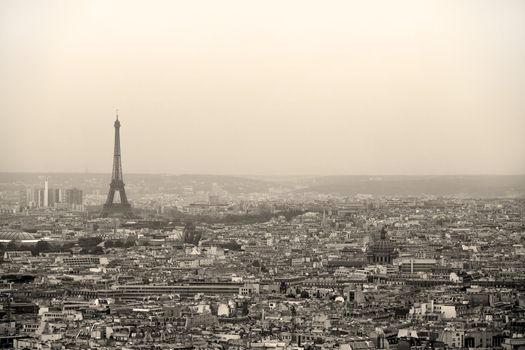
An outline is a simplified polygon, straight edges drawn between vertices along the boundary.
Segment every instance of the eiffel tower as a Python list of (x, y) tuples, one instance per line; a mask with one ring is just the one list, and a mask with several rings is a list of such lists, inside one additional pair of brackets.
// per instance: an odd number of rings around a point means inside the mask
[[(120, 123), (118, 119), (118, 113), (117, 111), (116, 120), (114, 124), (115, 129), (114, 152), (113, 163), (112, 178), (109, 191), (106, 202), (103, 207), (101, 214), (102, 217), (117, 216), (125, 217), (129, 218), (133, 216), (131, 206), (128, 202), (124, 187), (121, 158), (120, 145)], [(120, 203), (114, 203), (115, 191), (119, 191)]]

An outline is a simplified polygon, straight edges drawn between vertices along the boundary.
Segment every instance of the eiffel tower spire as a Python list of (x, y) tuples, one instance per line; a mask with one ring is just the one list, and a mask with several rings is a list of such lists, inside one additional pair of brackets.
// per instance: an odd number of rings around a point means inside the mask
[[(117, 109), (116, 119), (114, 125), (115, 130), (114, 149), (113, 163), (112, 178), (108, 195), (106, 202), (103, 207), (101, 214), (102, 217), (115, 216), (132, 217), (132, 213), (131, 206), (128, 202), (124, 187), (121, 158), (120, 141), (120, 122), (118, 119), (118, 111)], [(117, 190), (120, 196), (120, 203), (114, 203), (114, 197)]]

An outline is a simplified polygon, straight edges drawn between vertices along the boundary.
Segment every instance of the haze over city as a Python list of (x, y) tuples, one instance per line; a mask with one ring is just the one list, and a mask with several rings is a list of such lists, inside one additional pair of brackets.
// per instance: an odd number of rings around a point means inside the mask
[(115, 108), (120, 110), (123, 168), (126, 173), (178, 173), (274, 175), (410, 174), (525, 174), (525, 104), (525, 3), (521, 1), (335, 1), (330, 3), (301, 1), (45, 1), (1, 1), (0, 6), (0, 172), (111, 172)]
[(0, 0), (0, 349), (249, 350), (525, 350), (525, 2), (485, 0), (184, 0)]

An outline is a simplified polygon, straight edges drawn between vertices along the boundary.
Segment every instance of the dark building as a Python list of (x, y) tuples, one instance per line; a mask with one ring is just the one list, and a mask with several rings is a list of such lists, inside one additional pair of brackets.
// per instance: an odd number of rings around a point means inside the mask
[(48, 189), (48, 207), (54, 207), (55, 205), (55, 203), (59, 203), (61, 198), (60, 193), (61, 191), (58, 189)]
[(392, 242), (387, 236), (387, 232), (384, 226), (381, 230), (378, 238), (374, 239), (373, 243), (368, 247), (367, 256), (367, 260), (369, 264), (392, 264), (393, 260), (397, 255), (394, 246)]
[(67, 189), (65, 192), (65, 202), (69, 204), (83, 205), (83, 191), (79, 189), (75, 188), (71, 188), (73, 189)]

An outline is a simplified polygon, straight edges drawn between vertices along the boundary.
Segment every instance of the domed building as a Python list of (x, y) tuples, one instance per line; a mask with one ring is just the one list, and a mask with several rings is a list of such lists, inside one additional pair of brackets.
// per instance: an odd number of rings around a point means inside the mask
[(0, 243), (8, 243), (12, 241), (16, 242), (17, 243), (35, 243), (39, 241), (38, 239), (37, 239), (30, 233), (25, 232), (21, 231), (0, 231)]
[(397, 253), (393, 244), (391, 240), (387, 236), (387, 232), (384, 225), (380, 232), (379, 237), (374, 240), (369, 246), (367, 250), (367, 258), (368, 264), (392, 264), (394, 258), (397, 257)]

